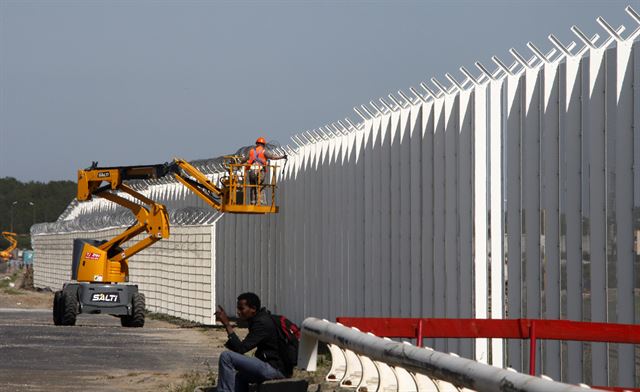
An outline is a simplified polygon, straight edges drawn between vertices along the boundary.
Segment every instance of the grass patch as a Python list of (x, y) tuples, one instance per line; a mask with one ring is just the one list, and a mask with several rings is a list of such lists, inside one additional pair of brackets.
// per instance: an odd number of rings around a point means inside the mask
[(26, 294), (19, 288), (19, 281), (22, 275), (22, 271), (16, 271), (10, 275), (5, 275), (0, 277), (0, 289), (3, 294), (14, 295), (21, 295)]
[(13, 295), (24, 295), (25, 293), (18, 289), (12, 288), (4, 288), (3, 291), (4, 294)]
[(205, 372), (197, 371), (193, 371), (183, 374), (181, 383), (169, 385), (166, 390), (168, 392), (193, 392), (196, 387), (201, 386), (213, 386), (216, 380), (217, 375), (211, 367), (209, 363), (205, 363), (207, 369)]
[(16, 281), (18, 277), (19, 272), (15, 271), (13, 274), (0, 277), (0, 288), (10, 288), (11, 284), (15, 284)]
[(316, 371), (311, 372), (303, 370), (298, 369), (294, 369), (293, 378), (305, 379), (311, 384), (321, 384), (325, 382), (325, 377), (328, 373), (331, 367), (330, 354), (318, 354), (317, 359), (317, 367)]

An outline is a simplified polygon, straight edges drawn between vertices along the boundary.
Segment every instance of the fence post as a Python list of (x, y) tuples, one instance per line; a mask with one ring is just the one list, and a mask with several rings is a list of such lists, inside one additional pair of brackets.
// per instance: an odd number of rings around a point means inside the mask
[(536, 326), (535, 328), (536, 323), (535, 320), (530, 320), (529, 333), (530, 344), (529, 361), (530, 361), (529, 372), (530, 375), (535, 376), (536, 372)]

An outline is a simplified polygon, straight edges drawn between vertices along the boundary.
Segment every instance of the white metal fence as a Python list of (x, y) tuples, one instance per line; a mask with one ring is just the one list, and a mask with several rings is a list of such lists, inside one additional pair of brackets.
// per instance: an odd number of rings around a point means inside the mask
[[(423, 85), (429, 96), (406, 97), (358, 109), (365, 121), (361, 126), (335, 124), (296, 136), (300, 151), (289, 163), (281, 181), (281, 214), (267, 218), (224, 216), (218, 223), (217, 298), (232, 307), (237, 293), (247, 290), (259, 292), (267, 304), (299, 321), (310, 314), (331, 319), (341, 315), (504, 318), (539, 318), (636, 323), (640, 321), (640, 259), (633, 243), (640, 229), (640, 49), (637, 30), (624, 38), (601, 20), (608, 33), (606, 39), (589, 39), (575, 27), (582, 49), (553, 40), (555, 48), (546, 54), (530, 44), (534, 57), (529, 61), (513, 50), (515, 62), (509, 67), (496, 58), (497, 70), (492, 73), (480, 64), (481, 76), (468, 75), (463, 84), (450, 77), (451, 87)], [(638, 349), (628, 345), (565, 343), (552, 341), (540, 345), (537, 368), (555, 379), (599, 385), (640, 385)], [(463, 356), (519, 370), (528, 368), (528, 356), (520, 341), (484, 340), (429, 341), (436, 350), (456, 352)], [(640, 22), (638, 15), (628, 8), (630, 15)]]

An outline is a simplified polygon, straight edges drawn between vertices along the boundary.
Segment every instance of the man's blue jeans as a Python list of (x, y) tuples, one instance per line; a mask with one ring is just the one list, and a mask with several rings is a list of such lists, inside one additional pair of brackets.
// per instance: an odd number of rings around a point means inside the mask
[(230, 351), (225, 351), (220, 355), (219, 360), (218, 379), (217, 392), (247, 392), (249, 383), (258, 383), (266, 380), (284, 378), (283, 374), (269, 364), (257, 358), (248, 356)]

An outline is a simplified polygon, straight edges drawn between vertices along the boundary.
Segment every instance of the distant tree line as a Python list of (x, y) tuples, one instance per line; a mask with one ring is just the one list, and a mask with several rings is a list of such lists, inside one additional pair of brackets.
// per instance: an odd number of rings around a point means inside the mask
[[(0, 231), (10, 231), (13, 224), (13, 231), (18, 233), (19, 248), (30, 248), (30, 228), (34, 223), (51, 222), (55, 221), (75, 196), (77, 188), (75, 182), (69, 181), (31, 182), (23, 183), (11, 177), (0, 178)], [(8, 246), (8, 242), (0, 236), (0, 250)]]

